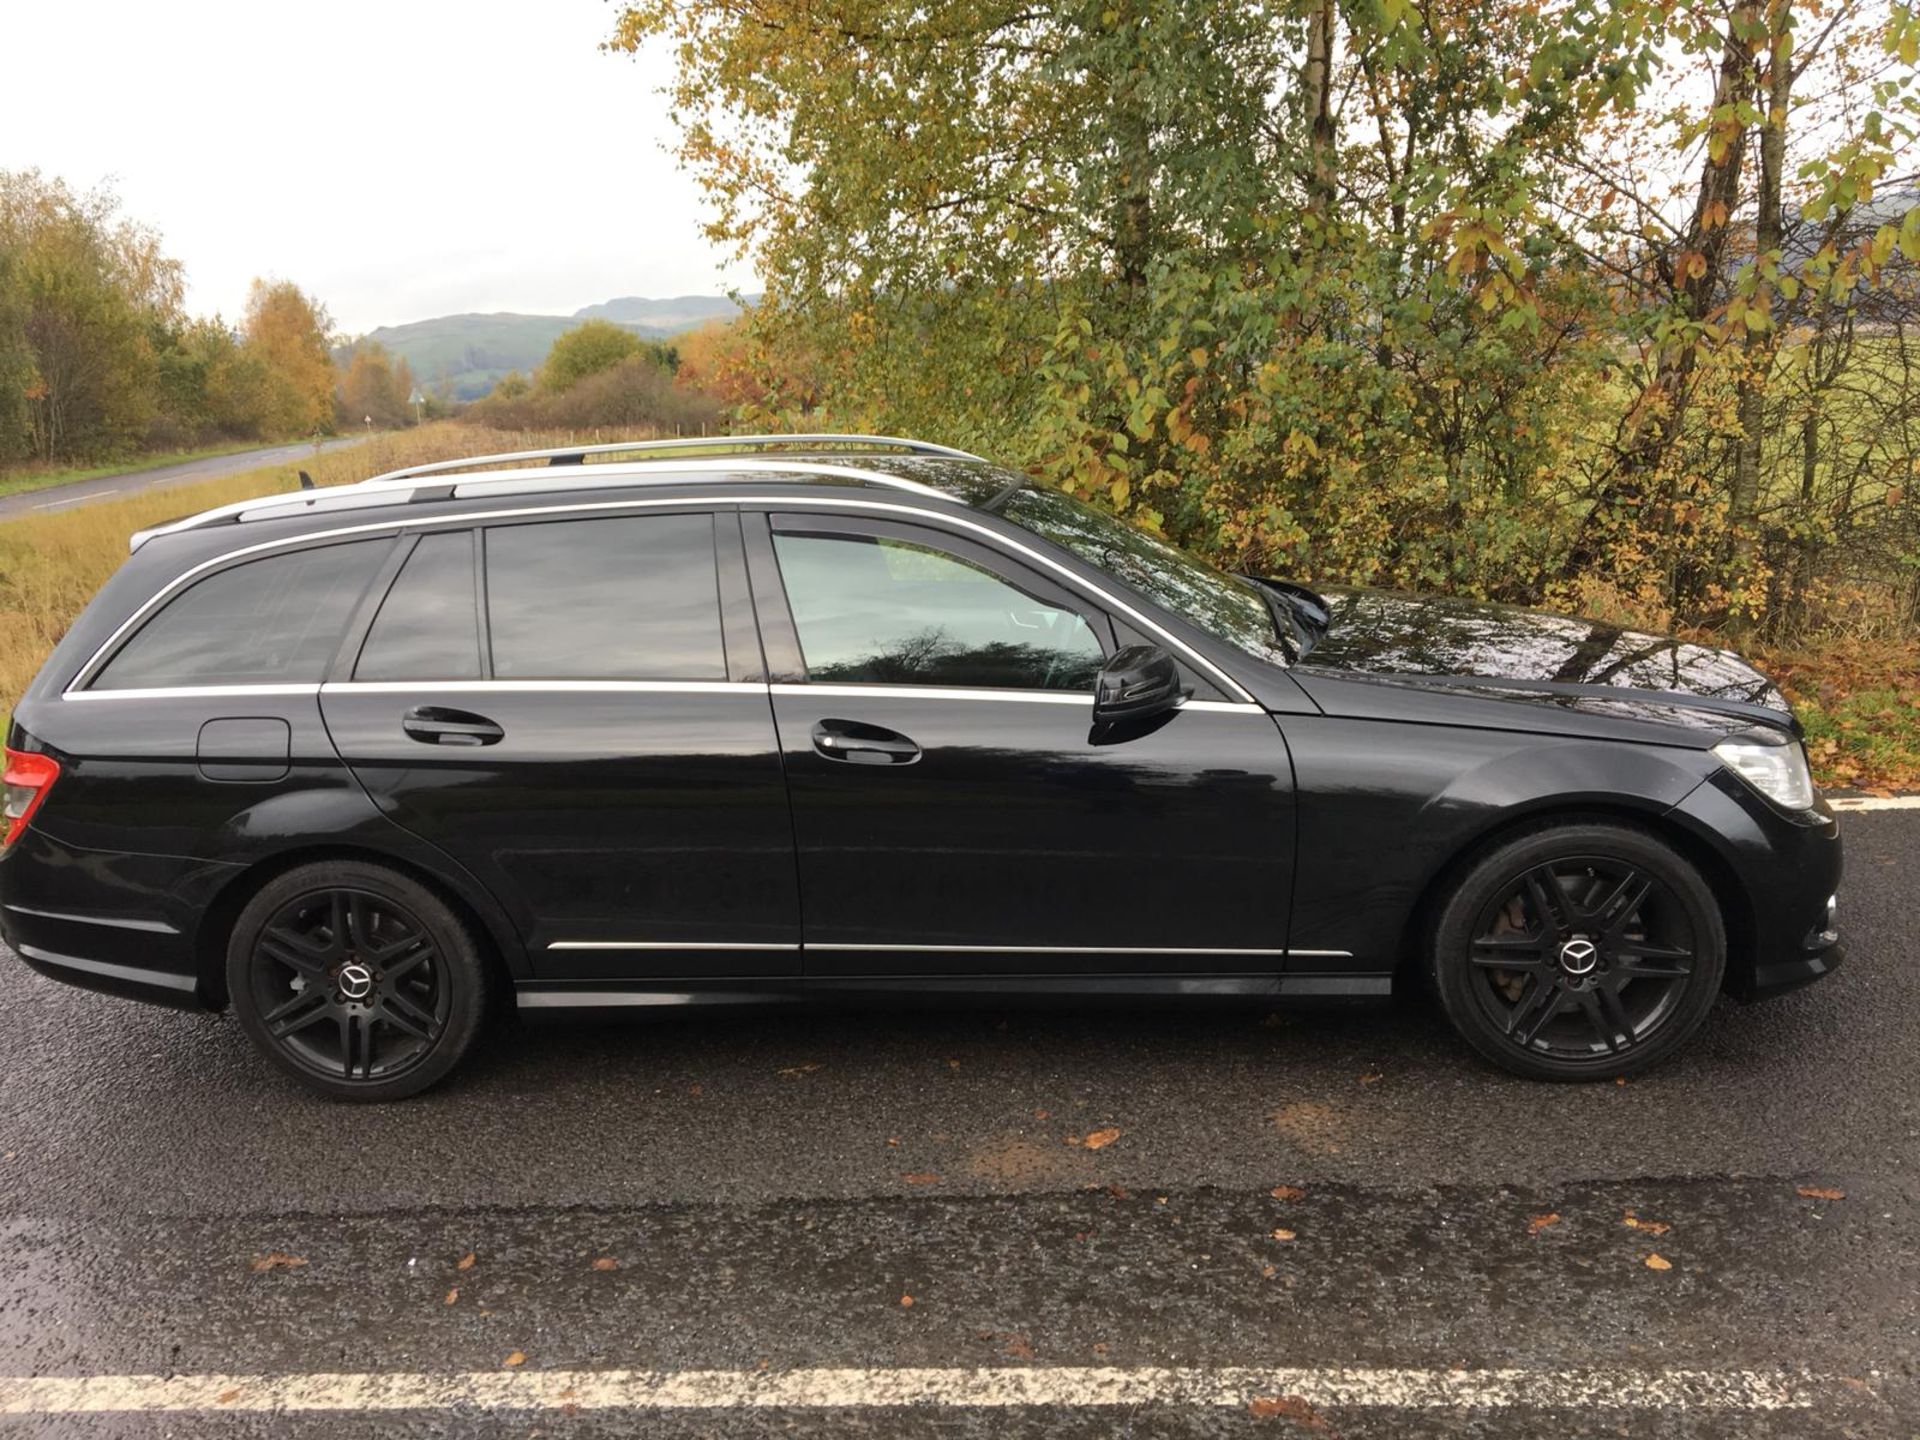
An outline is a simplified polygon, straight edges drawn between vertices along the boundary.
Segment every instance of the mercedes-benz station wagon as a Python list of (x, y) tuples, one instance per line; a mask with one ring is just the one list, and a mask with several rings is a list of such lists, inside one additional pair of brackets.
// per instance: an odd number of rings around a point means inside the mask
[(264, 496), (149, 531), (57, 647), (15, 711), (7, 742), (0, 926), (16, 954), (45, 976), (144, 1000), (233, 1011), (278, 1067), (325, 1094), (374, 1100), (414, 1093), (445, 1075), (477, 1039), (491, 1001), (545, 1013), (893, 995), (1371, 997), (1423, 987), (1475, 1051), (1529, 1077), (1612, 1078), (1670, 1054), (1723, 994), (1768, 997), (1834, 970), (1840, 840), (1780, 691), (1733, 653), (1558, 615), (1225, 573), (1155, 536), (989, 462), (935, 445), (876, 437), (793, 436), (574, 448), (419, 466), (350, 486)]

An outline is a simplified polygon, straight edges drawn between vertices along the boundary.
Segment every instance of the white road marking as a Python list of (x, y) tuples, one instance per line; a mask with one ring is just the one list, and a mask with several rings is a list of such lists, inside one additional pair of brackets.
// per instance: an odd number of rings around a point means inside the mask
[(1809, 1407), (1820, 1378), (1785, 1371), (1444, 1369), (1440, 1368), (1154, 1368), (1000, 1367), (993, 1368), (807, 1369), (787, 1371), (496, 1371), (445, 1374), (141, 1375), (0, 1378), (0, 1416), (136, 1412), (332, 1412), (566, 1408), (634, 1411), (912, 1407), (951, 1408), (1173, 1406), (1242, 1408), (1258, 1397), (1297, 1397), (1315, 1408), (1411, 1409), (1552, 1409), (1769, 1411)]
[(1888, 810), (1920, 809), (1920, 794), (1909, 795), (1829, 797), (1829, 803), (1834, 810), (1844, 812), (1865, 812)]

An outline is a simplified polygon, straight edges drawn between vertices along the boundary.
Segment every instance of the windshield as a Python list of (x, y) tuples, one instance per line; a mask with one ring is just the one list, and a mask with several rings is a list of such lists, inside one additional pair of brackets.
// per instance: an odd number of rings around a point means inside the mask
[(1288, 660), (1268, 595), (1252, 582), (1223, 572), (1168, 542), (1057, 491), (1021, 485), (988, 507), (1126, 582), (1151, 601), (1257, 658), (1281, 665)]

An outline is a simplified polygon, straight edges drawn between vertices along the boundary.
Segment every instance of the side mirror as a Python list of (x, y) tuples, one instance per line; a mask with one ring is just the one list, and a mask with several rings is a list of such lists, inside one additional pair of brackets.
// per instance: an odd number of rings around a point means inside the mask
[(1173, 710), (1186, 696), (1175, 660), (1167, 651), (1155, 645), (1135, 645), (1120, 648), (1106, 661), (1096, 680), (1093, 720), (1097, 724), (1154, 717)]

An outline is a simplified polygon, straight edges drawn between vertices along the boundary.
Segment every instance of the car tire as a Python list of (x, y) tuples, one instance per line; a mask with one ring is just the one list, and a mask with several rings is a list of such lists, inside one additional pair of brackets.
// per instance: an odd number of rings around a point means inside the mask
[(250, 1038), (270, 1061), (311, 1090), (334, 1099), (368, 1102), (395, 1100), (418, 1093), (439, 1081), (460, 1061), (479, 1033), (487, 1010), (489, 978), (482, 951), (467, 923), (431, 889), (384, 865), (355, 861), (329, 861), (300, 866), (267, 882), (242, 908), (229, 937), (225, 969), (233, 1009)]
[(1465, 864), (1439, 908), (1430, 934), (1429, 969), (1440, 1003), (1457, 1032), (1481, 1055), (1509, 1071), (1532, 1078), (1567, 1081), (1607, 1079), (1643, 1070), (1667, 1057), (1698, 1029), (1719, 993), (1726, 962), (1726, 931), (1719, 903), (1700, 871), (1671, 847), (1646, 831), (1614, 823), (1562, 823), (1542, 826), (1490, 846)]

